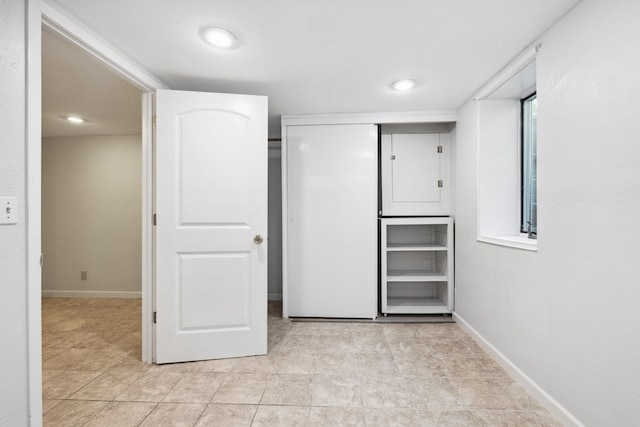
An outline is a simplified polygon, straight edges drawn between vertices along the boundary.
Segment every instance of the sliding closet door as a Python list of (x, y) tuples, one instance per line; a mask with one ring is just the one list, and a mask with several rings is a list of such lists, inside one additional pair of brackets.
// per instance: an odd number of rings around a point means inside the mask
[(373, 125), (310, 125), (310, 126), (286, 126), (287, 198), (286, 292), (284, 296), (289, 316), (299, 317), (375, 318), (377, 313), (377, 128)]

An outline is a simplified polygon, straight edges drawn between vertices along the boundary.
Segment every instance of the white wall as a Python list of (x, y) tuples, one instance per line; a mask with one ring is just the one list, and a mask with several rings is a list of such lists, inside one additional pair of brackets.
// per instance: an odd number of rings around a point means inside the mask
[[(43, 296), (140, 297), (141, 281), (141, 135), (118, 136), (64, 137), (42, 139), (42, 222), (44, 263), (43, 274)], [(87, 281), (80, 280), (81, 270), (87, 271)]]
[(0, 225), (0, 342), (2, 346), (0, 353), (0, 426), (22, 426), (28, 424), (28, 397), (27, 380), (28, 376), (27, 331), (26, 249), (25, 180), (26, 175), (25, 160), (26, 135), (25, 94), (25, 1), (1, 1), (0, 6), (0, 78), (0, 196), (18, 196), (18, 225)]
[(640, 123), (637, 105), (640, 91), (640, 2), (633, 0), (605, 2), (585, 0), (540, 38), (542, 46), (537, 58), (538, 102), (538, 208), (539, 228), (538, 253), (476, 242), (477, 194), (477, 107), (472, 100), (459, 109), (456, 133), (456, 312), (460, 317), (579, 421), (590, 426), (632, 426), (640, 420), (640, 234), (637, 230), (640, 222)]

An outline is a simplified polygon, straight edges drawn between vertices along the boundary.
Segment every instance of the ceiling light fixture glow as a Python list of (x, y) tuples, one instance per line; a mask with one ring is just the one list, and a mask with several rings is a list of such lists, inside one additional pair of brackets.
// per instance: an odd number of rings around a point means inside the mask
[(404, 79), (393, 82), (391, 85), (392, 90), (400, 91), (404, 91), (412, 89), (416, 87), (417, 85), (417, 81), (412, 79)]
[(202, 29), (201, 33), (201, 37), (209, 44), (215, 47), (223, 49), (231, 49), (237, 45), (237, 39), (235, 35), (229, 31), (225, 29), (218, 27), (210, 26)]
[(74, 116), (68, 116), (67, 115), (66, 120), (75, 124), (79, 124), (87, 122), (86, 121), (86, 120), (80, 117)]

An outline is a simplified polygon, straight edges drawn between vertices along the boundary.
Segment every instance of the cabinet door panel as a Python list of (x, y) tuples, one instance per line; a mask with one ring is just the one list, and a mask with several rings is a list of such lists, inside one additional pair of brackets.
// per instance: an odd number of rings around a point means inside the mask
[(317, 317), (373, 318), (377, 315), (377, 128), (373, 125), (318, 125), (314, 126), (287, 126), (286, 131), (287, 192), (287, 234), (284, 306), (288, 316)]
[(397, 134), (392, 136), (391, 140), (392, 160), (391, 165), (392, 199), (394, 203), (405, 202), (441, 202), (441, 191), (437, 184), (441, 178), (440, 171), (440, 158), (438, 154), (439, 134)]

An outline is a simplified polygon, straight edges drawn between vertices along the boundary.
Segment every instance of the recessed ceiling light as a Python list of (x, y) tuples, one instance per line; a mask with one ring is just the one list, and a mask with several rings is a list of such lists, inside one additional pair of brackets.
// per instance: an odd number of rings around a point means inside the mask
[(417, 81), (412, 79), (403, 79), (394, 82), (390, 85), (392, 89), (396, 90), (397, 91), (404, 91), (412, 89), (416, 87), (417, 85)]
[(86, 120), (80, 117), (76, 116), (66, 116), (65, 118), (66, 120), (75, 124), (79, 124), (87, 122), (86, 121)]
[(235, 35), (229, 31), (220, 27), (210, 26), (211, 27), (206, 27), (201, 30), (201, 37), (209, 44), (215, 47), (223, 49), (230, 49), (236, 46), (237, 42), (237, 39)]

